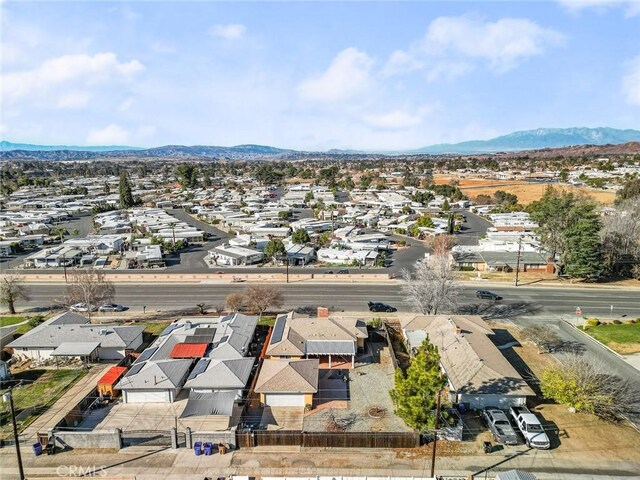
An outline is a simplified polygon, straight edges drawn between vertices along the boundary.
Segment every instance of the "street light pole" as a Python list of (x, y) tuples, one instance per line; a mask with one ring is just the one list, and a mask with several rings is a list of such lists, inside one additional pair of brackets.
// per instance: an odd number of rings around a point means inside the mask
[(522, 236), (519, 237), (518, 246), (517, 261), (516, 268), (515, 283), (515, 287), (519, 286), (518, 285), (518, 279), (520, 266), (520, 262), (522, 243)]
[(10, 412), (12, 421), (14, 438), (15, 445), (19, 472), (19, 480), (25, 480), (25, 477), (22, 462), (21, 454), (20, 450), (18, 433), (15, 414), (12, 392), (10, 390), (3, 395), (3, 401), (7, 402), (8, 401), (10, 405)]
[(436, 450), (437, 444), (437, 437), (438, 433), (437, 432), (439, 420), (440, 411), (441, 407), (441, 394), (442, 390), (440, 388), (438, 391), (437, 401), (435, 422), (434, 429), (435, 430), (433, 448), (432, 450), (431, 469), (430, 477), (433, 478), (435, 471)]
[(286, 266), (286, 283), (289, 283), (289, 259), (287, 254), (285, 258)]

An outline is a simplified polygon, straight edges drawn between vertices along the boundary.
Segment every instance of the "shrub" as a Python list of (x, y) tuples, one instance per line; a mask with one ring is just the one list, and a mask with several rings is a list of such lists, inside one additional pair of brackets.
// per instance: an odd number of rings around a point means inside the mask
[(367, 322), (367, 326), (369, 326), (375, 329), (379, 329), (382, 325), (382, 319), (379, 317), (374, 317)]
[(44, 320), (44, 317), (41, 315), (35, 315), (28, 320), (28, 325), (32, 328), (34, 328), (41, 324)]
[(595, 318), (591, 317), (593, 318), (588, 318), (586, 321), (586, 325), (590, 327), (594, 327), (600, 324), (600, 321), (596, 318)]
[(615, 321), (614, 319), (612, 323), (614, 324), (618, 324), (617, 325), (622, 323), (621, 321), (616, 319)]

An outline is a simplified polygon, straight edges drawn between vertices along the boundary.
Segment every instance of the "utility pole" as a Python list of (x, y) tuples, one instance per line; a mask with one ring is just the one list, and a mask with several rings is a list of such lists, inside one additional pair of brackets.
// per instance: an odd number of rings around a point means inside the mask
[(434, 429), (435, 430), (434, 435), (431, 464), (431, 470), (430, 477), (434, 479), (435, 467), (436, 454), (437, 438), (437, 433), (441, 404), (441, 395), (442, 389), (439, 389), (438, 392), (437, 401), (435, 422)]
[(516, 266), (515, 283), (515, 287), (519, 286), (518, 285), (518, 281), (520, 264), (521, 251), (522, 243), (522, 236), (519, 237), (518, 245), (517, 262)]
[(65, 283), (68, 283), (67, 276), (67, 269), (66, 254), (63, 252), (62, 256), (63, 260), (63, 267), (64, 273)]
[(11, 390), (10, 390), (3, 395), (3, 401), (9, 402), (10, 406), (10, 412), (12, 421), (14, 440), (16, 449), (16, 453), (20, 480), (25, 480), (19, 443), (19, 438), (17, 428), (13, 398)]

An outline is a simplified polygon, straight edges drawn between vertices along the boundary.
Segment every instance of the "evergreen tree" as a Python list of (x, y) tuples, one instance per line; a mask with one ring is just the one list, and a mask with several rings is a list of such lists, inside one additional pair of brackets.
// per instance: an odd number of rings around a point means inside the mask
[(440, 368), (440, 358), (437, 348), (429, 342), (428, 336), (417, 351), (405, 373), (400, 369), (396, 370), (395, 387), (390, 393), (396, 407), (395, 413), (404, 420), (409, 427), (422, 431), (434, 426), (437, 397), (437, 392), (447, 384)]
[(595, 210), (595, 206), (591, 204), (583, 206), (580, 213), (576, 212), (576, 220), (570, 224), (564, 232), (565, 240), (565, 252), (563, 256), (564, 269), (566, 274), (575, 277), (585, 277), (598, 274), (602, 271), (601, 242), (599, 234), (601, 227), (599, 218)]
[(292, 235), (292, 239), (293, 243), (298, 244), (305, 244), (309, 242), (310, 241), (310, 237), (307, 231), (306, 230), (301, 228), (302, 229), (297, 229)]
[(123, 171), (120, 175), (119, 186), (119, 198), (120, 208), (123, 209), (131, 208), (135, 203), (133, 196), (130, 182), (127, 173)]
[(286, 253), (286, 249), (282, 240), (278, 239), (271, 239), (265, 247), (264, 252), (265, 256), (270, 257), (275, 259), (277, 256), (282, 255)]

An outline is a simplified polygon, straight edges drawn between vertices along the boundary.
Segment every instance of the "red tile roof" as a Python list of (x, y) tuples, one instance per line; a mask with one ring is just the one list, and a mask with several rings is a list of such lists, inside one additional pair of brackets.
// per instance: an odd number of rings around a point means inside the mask
[(119, 379), (127, 370), (127, 367), (113, 366), (98, 380), (97, 385), (114, 385)]
[(192, 358), (199, 358), (203, 357), (207, 349), (208, 345), (207, 343), (177, 343), (173, 348), (169, 356), (171, 358), (177, 359)]

